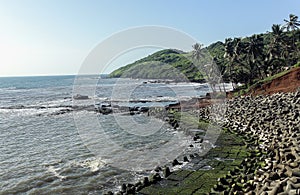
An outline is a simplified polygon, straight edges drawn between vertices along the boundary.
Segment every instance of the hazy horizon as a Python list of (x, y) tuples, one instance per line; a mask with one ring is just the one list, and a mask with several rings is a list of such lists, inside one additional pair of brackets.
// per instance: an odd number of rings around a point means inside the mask
[[(130, 1), (125, 4), (118, 0), (112, 1), (59, 1), (11, 0), (0, 0), (0, 42), (0, 63), (1, 68), (0, 77), (23, 76), (76, 75), (84, 61), (93, 49), (100, 43), (116, 33), (134, 27), (152, 25), (165, 26), (179, 30), (193, 37), (199, 42), (208, 45), (217, 41), (222, 41), (230, 37), (243, 37), (258, 33), (263, 33), (271, 30), (272, 24), (283, 24), (283, 20), (288, 18), (289, 14), (300, 15), (300, 3), (292, 0), (284, 1), (275, 0), (242, 2), (238, 1), (215, 1), (202, 2), (194, 0), (188, 2), (180, 1), (176, 2), (170, 1)], [(118, 68), (158, 50), (146, 48), (131, 52), (112, 60), (114, 62), (102, 73), (109, 73)]]

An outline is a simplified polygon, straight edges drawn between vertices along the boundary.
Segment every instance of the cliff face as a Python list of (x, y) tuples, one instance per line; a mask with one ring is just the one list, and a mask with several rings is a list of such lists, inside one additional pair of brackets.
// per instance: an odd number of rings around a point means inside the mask
[(300, 67), (296, 67), (298, 68), (294, 68), (289, 72), (279, 77), (274, 79), (271, 81), (260, 86), (258, 86), (253, 89), (252, 89), (250, 93), (254, 95), (268, 95), (273, 94), (279, 92), (294, 92), (298, 89), (300, 88)]

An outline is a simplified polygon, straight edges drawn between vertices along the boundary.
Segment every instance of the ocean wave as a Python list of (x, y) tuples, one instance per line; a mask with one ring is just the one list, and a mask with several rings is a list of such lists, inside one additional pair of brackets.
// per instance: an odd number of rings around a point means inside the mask
[(66, 179), (67, 177), (66, 176), (62, 176), (58, 171), (60, 171), (60, 169), (58, 168), (53, 167), (55, 166), (49, 166), (47, 170), (47, 171), (51, 173), (56, 177), (60, 179), (61, 181)]
[(0, 91), (13, 90), (17, 89), (17, 87), (8, 87), (4, 88), (0, 88)]
[(104, 160), (100, 158), (92, 157), (94, 158), (89, 158), (85, 160), (77, 162), (74, 164), (81, 167), (90, 169), (91, 172), (95, 172), (99, 171), (99, 169), (103, 168), (106, 164)]

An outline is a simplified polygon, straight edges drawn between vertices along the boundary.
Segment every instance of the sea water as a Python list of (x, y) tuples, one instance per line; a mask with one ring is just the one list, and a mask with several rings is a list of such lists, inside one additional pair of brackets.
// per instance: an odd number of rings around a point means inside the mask
[[(149, 120), (145, 114), (135, 115), (133, 119), (142, 125), (130, 125), (133, 115), (123, 115), (119, 118), (135, 132), (124, 132), (112, 115), (101, 115), (92, 110), (80, 109), (72, 111), (73, 102), (75, 76), (44, 76), (42, 77), (7, 77), (0, 78), (0, 194), (100, 194), (107, 190), (114, 190), (123, 183), (134, 182), (148, 172), (141, 166), (127, 169), (114, 162), (122, 159), (126, 165), (126, 159), (117, 156), (121, 153), (116, 150), (110, 151), (116, 153), (101, 156), (97, 154), (82, 136), (74, 117), (88, 120), (96, 116), (98, 122), (102, 125), (110, 139), (102, 139), (101, 144), (102, 149), (110, 150), (111, 142), (115, 142), (123, 149), (135, 151), (142, 148), (145, 152), (169, 141), (169, 137), (177, 133), (168, 124), (162, 123), (161, 132), (151, 137), (151, 133), (146, 136), (138, 135), (139, 129), (145, 129), (144, 123)], [(96, 88), (94, 95), (90, 97), (92, 101), (81, 100), (79, 105), (92, 106), (87, 104), (103, 102), (112, 102), (116, 105), (143, 106), (148, 107), (163, 106), (176, 102), (180, 99), (186, 99), (205, 95), (210, 89), (202, 84), (186, 83), (151, 83), (146, 80), (124, 79), (120, 82), (116, 79), (101, 79), (97, 76), (84, 76), (83, 85), (87, 88)], [(90, 132), (88, 124), (85, 132)], [(124, 100), (123, 95), (129, 93)], [(190, 90), (191, 85), (196, 90)]]

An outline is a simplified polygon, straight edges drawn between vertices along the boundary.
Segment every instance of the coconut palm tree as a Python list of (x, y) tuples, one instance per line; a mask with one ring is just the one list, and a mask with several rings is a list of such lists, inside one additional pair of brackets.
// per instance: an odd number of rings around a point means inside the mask
[(289, 16), (289, 20), (284, 19), (284, 22), (286, 22), (284, 26), (287, 31), (293, 30), (292, 31), (292, 45), (293, 49), (297, 52), (295, 53), (299, 53), (297, 46), (296, 48), (295, 39), (295, 33), (298, 28), (299, 30), (300, 22), (299, 20), (298, 22), (298, 16), (294, 15), (295, 14), (290, 14)]
[(229, 74), (229, 78), (232, 83), (233, 87), (234, 88), (235, 88), (234, 84), (237, 84), (237, 78), (235, 78), (235, 75), (233, 71), (235, 70), (237, 65), (238, 65), (240, 60), (239, 60), (241, 52), (241, 38), (234, 38), (233, 40), (229, 38), (230, 39), (225, 39), (225, 51), (224, 58), (226, 58), (229, 62), (226, 72)]
[(218, 76), (220, 77), (221, 75), (216, 74), (216, 69), (218, 69), (216, 64), (207, 52), (207, 51), (202, 49), (203, 45), (198, 43), (197, 43), (192, 46), (193, 47), (192, 56), (193, 63), (201, 72), (205, 73), (206, 77), (207, 77), (207, 81), (210, 85), (214, 93), (215, 91), (216, 93), (216, 89), (215, 87), (219, 80)]
[(272, 28), (271, 37), (270, 43), (267, 45), (266, 54), (264, 71), (269, 74), (273, 74), (277, 73), (277, 70), (280, 65), (286, 61), (288, 60), (283, 57), (283, 52), (286, 45), (284, 40), (285, 38), (283, 30), (279, 24), (273, 24)]
[(268, 52), (269, 56), (270, 59), (277, 58), (281, 57), (280, 56), (280, 48), (279, 48), (283, 43), (283, 37), (284, 39), (283, 31), (280, 25), (278, 24), (274, 24), (272, 27), (272, 39), (270, 43)]
[(250, 70), (250, 84), (252, 84), (253, 80), (256, 76), (262, 77), (262, 75), (259, 68), (259, 63), (262, 61), (258, 59), (264, 58), (263, 57), (263, 51), (264, 47), (263, 40), (262, 36), (260, 35), (255, 34), (249, 38), (249, 41), (245, 43), (245, 50), (247, 54), (249, 68)]
[(194, 59), (196, 59), (198, 61), (203, 57), (205, 56), (203, 55), (202, 50), (203, 44), (196, 43), (192, 46), (193, 48), (192, 55)]
[(288, 31), (291, 29), (293, 31), (297, 29), (299, 29), (300, 23), (298, 20), (298, 16), (294, 15), (295, 14), (290, 14), (289, 16), (289, 20), (284, 19), (285, 23), (286, 21), (285, 27), (287, 30)]

